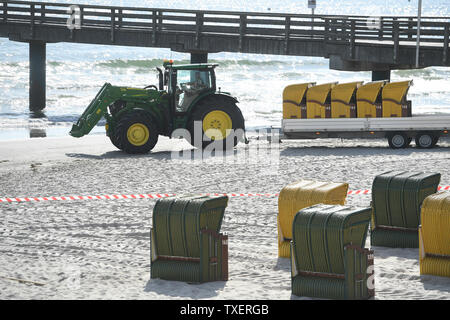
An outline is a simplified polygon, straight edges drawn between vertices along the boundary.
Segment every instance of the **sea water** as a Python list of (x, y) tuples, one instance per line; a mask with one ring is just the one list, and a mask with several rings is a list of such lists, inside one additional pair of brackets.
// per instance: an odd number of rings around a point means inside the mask
[[(28, 58), (28, 44), (9, 41), (6, 37), (0, 40), (0, 140), (50, 136), (66, 136), (72, 124), (84, 110), (105, 82), (123, 86), (142, 87), (157, 83), (156, 67), (161, 66), (163, 58), (173, 59), (178, 63), (189, 63), (189, 55), (170, 51), (169, 49), (126, 47), (60, 43), (47, 45), (47, 106), (40, 117), (30, 115), (28, 108), (29, 65)], [(246, 127), (250, 129), (280, 126), (282, 117), (282, 91), (286, 85), (301, 82), (313, 82), (322, 83), (336, 81), (343, 82), (371, 80), (371, 72), (349, 72), (329, 70), (329, 60), (323, 58), (227, 53), (209, 54), (209, 61), (220, 64), (216, 71), (218, 87), (238, 98), (240, 107), (246, 120)], [(306, 0), (288, 0), (278, 1), (264, 0), (242, 1), (205, 0), (101, 1), (76, 1), (58, 0), (48, 2), (127, 6), (154, 8), (166, 8), (309, 14)], [(420, 70), (392, 71), (392, 81), (415, 80), (408, 97), (413, 102), (413, 114), (450, 114), (450, 68), (431, 67)], [(318, 0), (315, 14), (375, 15), (400, 15), (417, 16), (417, 0), (326, 0)], [(450, 17), (450, 0), (424, 0), (422, 12), (424, 16)], [(103, 121), (93, 130), (93, 134), (104, 133)]]

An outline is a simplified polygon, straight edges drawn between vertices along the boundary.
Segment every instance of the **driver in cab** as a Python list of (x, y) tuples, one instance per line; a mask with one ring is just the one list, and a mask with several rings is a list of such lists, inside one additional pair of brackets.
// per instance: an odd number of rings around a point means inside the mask
[(200, 74), (201, 73), (197, 72), (195, 74), (195, 79), (193, 82), (189, 82), (184, 84), (185, 86), (184, 90), (187, 95), (192, 95), (206, 88), (207, 87), (204, 83), (200, 76)]
[(190, 102), (192, 102), (201, 90), (208, 88), (207, 87), (201, 78), (200, 72), (195, 72), (195, 80), (191, 82), (181, 83), (180, 82), (181, 90), (177, 89), (177, 94), (181, 99), (181, 103), (177, 109), (180, 111), (186, 110), (189, 106)]

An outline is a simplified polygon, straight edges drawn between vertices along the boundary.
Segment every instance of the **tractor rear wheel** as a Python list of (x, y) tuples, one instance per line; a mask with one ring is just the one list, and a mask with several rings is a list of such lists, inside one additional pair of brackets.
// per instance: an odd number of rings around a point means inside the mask
[(131, 111), (123, 116), (119, 121), (114, 135), (115, 145), (127, 153), (134, 154), (140, 154), (147, 153), (153, 149), (157, 142), (159, 133), (157, 128), (154, 124), (151, 117), (146, 113), (142, 111)]
[[(244, 119), (240, 110), (235, 103), (229, 99), (218, 96), (213, 96), (202, 101), (196, 106), (189, 122), (188, 127), (191, 137), (190, 143), (194, 146), (205, 148), (212, 143), (221, 141), (222, 143), (216, 144), (217, 148), (223, 147), (223, 150), (234, 148), (244, 137), (245, 126)], [(196, 128), (195, 122), (199, 123)]]

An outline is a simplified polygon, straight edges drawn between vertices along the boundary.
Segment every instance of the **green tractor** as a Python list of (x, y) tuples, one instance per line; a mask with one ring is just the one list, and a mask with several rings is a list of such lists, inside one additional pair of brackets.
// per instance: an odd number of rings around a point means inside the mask
[(112, 86), (109, 82), (104, 85), (73, 127), (69, 133), (74, 137), (81, 137), (88, 134), (103, 116), (106, 120), (106, 134), (117, 148), (131, 154), (146, 153), (153, 149), (157, 142), (159, 135), (172, 137), (176, 130), (181, 129), (184, 134), (179, 134), (194, 146), (204, 148), (214, 142), (225, 148), (234, 148), (239, 141), (245, 140), (245, 130), (244, 119), (240, 110), (237, 106), (238, 101), (228, 93), (222, 92), (216, 88), (215, 68), (218, 64), (202, 64), (174, 65), (172, 61), (164, 61), (164, 71), (156, 67), (159, 75), (159, 88), (152, 84), (144, 89)]

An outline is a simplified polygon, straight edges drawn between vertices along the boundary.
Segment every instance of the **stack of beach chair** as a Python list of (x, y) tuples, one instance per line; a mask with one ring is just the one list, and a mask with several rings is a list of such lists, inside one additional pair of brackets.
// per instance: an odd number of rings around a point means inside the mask
[(288, 185), (280, 191), (278, 203), (278, 246), (279, 258), (291, 258), (291, 290), (294, 295), (334, 299), (368, 299), (374, 295), (374, 289), (367, 286), (368, 278), (372, 276), (373, 268), (369, 268), (373, 263), (373, 252), (364, 248), (371, 216), (371, 209), (345, 206), (345, 202), (348, 191), (348, 183), (321, 182), (317, 181), (303, 180)]
[(316, 83), (305, 83), (289, 85), (283, 90), (283, 119), (312, 119), (335, 118), (364, 118), (387, 117), (412, 117), (411, 101), (407, 99), (407, 94), (413, 82), (410, 80), (398, 82), (378, 81), (366, 83), (362, 81), (341, 84), (335, 82), (316, 85)]

